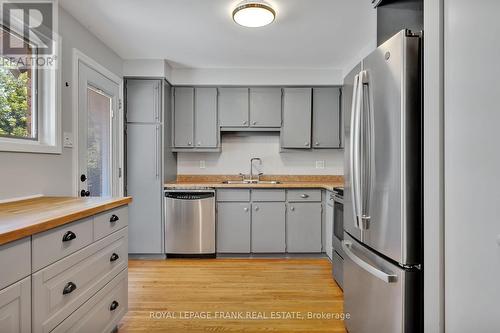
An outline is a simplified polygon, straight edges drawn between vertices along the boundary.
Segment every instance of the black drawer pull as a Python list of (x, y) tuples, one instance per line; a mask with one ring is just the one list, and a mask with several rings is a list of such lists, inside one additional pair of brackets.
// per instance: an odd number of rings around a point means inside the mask
[(119, 218), (117, 215), (113, 214), (110, 218), (110, 223), (116, 222), (120, 219)]
[(62, 241), (65, 242), (70, 241), (76, 239), (76, 235), (75, 233), (71, 231), (67, 231), (63, 236)]
[(72, 282), (68, 282), (64, 288), (63, 291), (63, 295), (69, 294), (73, 292), (73, 291), (77, 289), (77, 285)]
[(111, 310), (109, 311), (113, 311), (118, 308), (119, 304), (117, 301), (113, 301), (111, 304), (109, 309)]
[(113, 262), (119, 259), (119, 255), (115, 253), (113, 253), (110, 258), (110, 262)]

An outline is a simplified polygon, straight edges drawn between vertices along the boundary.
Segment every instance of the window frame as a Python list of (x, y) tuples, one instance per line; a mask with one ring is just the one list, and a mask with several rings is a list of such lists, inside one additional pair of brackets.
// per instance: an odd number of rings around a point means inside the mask
[[(35, 78), (31, 80), (34, 87), (34, 95), (32, 95), (32, 105), (35, 98), (36, 133), (36, 137), (32, 138), (28, 138), (0, 135), (0, 152), (16, 152), (37, 153), (58, 154), (62, 154), (61, 133), (61, 112), (60, 107), (61, 103), (60, 86), (60, 72), (59, 68), (60, 64), (59, 50), (61, 49), (60, 40), (54, 45), (56, 51), (55, 66), (53, 69), (46, 69), (38, 68), (33, 71)], [(11, 34), (15, 34), (20, 38), (18, 33), (0, 24), (0, 29)], [(33, 56), (38, 56), (37, 50)]]

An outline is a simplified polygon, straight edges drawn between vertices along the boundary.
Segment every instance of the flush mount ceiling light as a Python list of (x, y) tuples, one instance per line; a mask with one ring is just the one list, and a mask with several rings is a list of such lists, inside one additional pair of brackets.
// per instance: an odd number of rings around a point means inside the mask
[(274, 9), (269, 5), (263, 2), (257, 1), (244, 1), (237, 6), (232, 13), (233, 19), (237, 24), (247, 27), (260, 27), (265, 26), (271, 23), (275, 20), (276, 13)]

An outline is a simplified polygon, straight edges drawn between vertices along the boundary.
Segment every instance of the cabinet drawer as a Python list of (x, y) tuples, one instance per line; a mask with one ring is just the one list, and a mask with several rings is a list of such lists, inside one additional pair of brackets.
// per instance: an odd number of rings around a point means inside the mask
[(285, 190), (281, 189), (253, 189), (251, 194), (252, 196), (252, 200), (255, 201), (264, 201), (279, 202), (283, 202), (286, 200), (285, 197)]
[(127, 278), (128, 270), (125, 269), (102, 289), (52, 331), (54, 333), (61, 333), (65, 332), (78, 333), (78, 332), (85, 333), (91, 332), (95, 333), (102, 332), (110, 333), (126, 313), (128, 308), (128, 294), (127, 296), (128, 287)]
[(31, 274), (31, 241), (30, 237), (28, 237), (0, 246), (0, 265), (1, 269), (0, 280), (0, 290), (23, 278)]
[(107, 211), (98, 215), (94, 216), (94, 225), (93, 229), (94, 235), (94, 240), (100, 239), (128, 225), (128, 206), (124, 206), (111, 210)]
[(17, 333), (31, 333), (31, 277), (26, 277), (26, 278), (0, 291), (0, 332)]
[(298, 202), (302, 201), (315, 202), (320, 202), (321, 200), (321, 190), (312, 189), (298, 189), (296, 190), (288, 190), (288, 201), (291, 202)]
[[(81, 220), (32, 236), (32, 259), (33, 271), (36, 271), (50, 264), (79, 250), (88, 245), (93, 241), (92, 218)], [(64, 242), (63, 238), (67, 238)]]
[(127, 227), (89, 246), (38, 272), (33, 275), (33, 307), (34, 311), (33, 320), (34, 332), (49, 332), (116, 276), (120, 272), (127, 267)]
[(222, 201), (231, 202), (249, 202), (250, 200), (250, 190), (248, 189), (219, 189), (221, 190), (217, 190), (217, 201), (219, 201), (224, 202)]

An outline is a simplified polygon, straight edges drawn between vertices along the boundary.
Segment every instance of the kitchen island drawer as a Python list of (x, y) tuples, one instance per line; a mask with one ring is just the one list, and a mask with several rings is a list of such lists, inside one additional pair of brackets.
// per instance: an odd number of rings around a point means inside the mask
[(85, 333), (91, 332), (96, 333), (100, 332), (105, 333), (112, 332), (113, 328), (116, 326), (127, 311), (128, 305), (128, 281), (127, 276), (129, 270), (125, 269), (101, 290), (86, 302), (77, 310), (73, 313), (51, 332), (54, 333), (61, 333), (65, 332), (78, 333), (78, 332)]
[(37, 271), (42, 268), (81, 249), (93, 242), (93, 225), (92, 218), (88, 218), (58, 227), (32, 236), (32, 266), (33, 272)]
[(22, 239), (12, 242), (0, 246), (0, 265), (1, 269), (0, 278), (0, 290), (25, 277), (31, 274), (31, 241), (30, 236)]
[(317, 189), (296, 189), (292, 190), (288, 190), (287, 193), (287, 200), (290, 202), (300, 202), (304, 201), (309, 202), (320, 202), (321, 200), (321, 190)]
[(116, 208), (94, 216), (93, 227), (94, 236), (94, 240), (100, 239), (128, 225), (128, 206), (124, 206), (122, 207)]
[(221, 189), (217, 190), (217, 201), (222, 202), (249, 202), (250, 200), (250, 190), (248, 189)]
[(34, 332), (49, 332), (116, 276), (127, 267), (127, 227), (77, 252), (38, 272), (33, 275), (33, 322)]
[(284, 202), (286, 199), (285, 190), (283, 189), (252, 189), (252, 201), (264, 202), (268, 201), (273, 202)]

